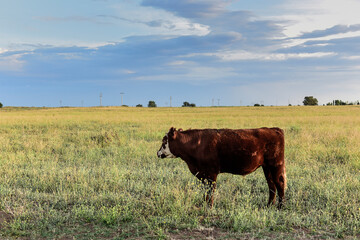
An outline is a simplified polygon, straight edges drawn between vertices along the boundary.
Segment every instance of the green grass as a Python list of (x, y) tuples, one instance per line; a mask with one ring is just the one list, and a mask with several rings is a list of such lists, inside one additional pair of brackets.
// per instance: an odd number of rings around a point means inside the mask
[[(0, 222), (0, 238), (61, 239), (133, 239), (181, 237), (199, 239), (199, 229), (210, 228), (218, 238), (236, 237), (277, 239), (340, 238), (360, 239), (360, 108), (356, 106), (340, 106), (336, 107), (282, 107), (184, 108), (126, 108), (122, 107), (90, 108), (6, 108), (0, 109), (0, 212), (7, 217)], [(288, 186), (286, 194), (287, 200), (285, 209), (278, 211), (275, 207), (267, 208), (268, 188), (261, 169), (245, 177), (228, 174), (219, 174), (214, 208), (208, 209), (203, 201), (202, 188), (181, 159), (158, 159), (156, 153), (160, 146), (162, 138), (171, 126), (179, 128), (233, 128), (280, 127), (285, 130)]]

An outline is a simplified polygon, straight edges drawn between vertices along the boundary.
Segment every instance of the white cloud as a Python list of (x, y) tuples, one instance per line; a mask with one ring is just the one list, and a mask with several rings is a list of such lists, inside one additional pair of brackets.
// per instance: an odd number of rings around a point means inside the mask
[[(173, 33), (171, 34), (187, 35), (204, 36), (210, 33), (210, 29), (209, 26), (197, 23), (192, 23), (189, 21), (185, 19), (179, 19), (176, 21), (172, 22), (172, 23), (174, 27), (170, 30), (170, 34)], [(169, 29), (166, 29), (166, 32), (163, 33), (167, 35), (169, 34)]]
[(146, 27), (148, 29), (144, 29), (143, 33), (147, 32), (151, 35), (155, 35), (159, 34), (184, 36), (189, 35), (200, 36), (204, 36), (210, 33), (210, 27), (206, 25), (190, 21), (189, 19), (181, 17), (176, 16), (172, 13), (161, 9), (152, 8), (135, 5), (132, 3), (124, 2), (118, 4), (113, 7), (117, 10), (117, 15), (122, 17), (115, 17), (115, 18), (132, 24), (140, 24)]
[(360, 24), (359, 14), (358, 10), (360, 9), (360, 1), (356, 0), (304, 0), (300, 1), (296, 0), (289, 0), (279, 7), (288, 13), (276, 18), (287, 21), (288, 22), (282, 25), (285, 27), (284, 34), (289, 37), (296, 37), (304, 33), (322, 29), (326, 29), (340, 24), (347, 25)]
[(132, 70), (126, 69), (125, 70), (124, 68), (123, 73), (128, 74), (134, 74), (137, 72)]
[(0, 48), (0, 54), (7, 52), (7, 50), (2, 48)]
[(81, 54), (73, 53), (58, 53), (56, 54), (62, 57), (67, 60), (79, 60), (84, 59), (83, 56), (79, 55)]
[(185, 61), (180, 60), (178, 61), (174, 61), (167, 64), (171, 66), (176, 66), (183, 65), (187, 62)]
[[(112, 46), (122, 42), (125, 42), (125, 40), (120, 40), (116, 42), (78, 42), (76, 45), (76, 47), (84, 47), (90, 49), (97, 49), (101, 47), (108, 46)], [(70, 43), (67, 46), (71, 47), (75, 45)]]
[(360, 55), (355, 55), (353, 56), (346, 56), (342, 57), (342, 59), (351, 60), (360, 60)]
[[(293, 39), (289, 39), (283, 43), (283, 47), (288, 48), (286, 47), (291, 47), (300, 45), (308, 41), (327, 41), (331, 40), (347, 38), (360, 37), (360, 31), (354, 31), (356, 32), (351, 32), (335, 34), (330, 35), (322, 37), (314, 38), (299, 39), (297, 38)], [(327, 46), (325, 45), (323, 44), (323, 46)]]
[(0, 71), (9, 71), (16, 72), (21, 71), (25, 63), (25, 61), (21, 59), (24, 54), (13, 54), (13, 55), (2, 57), (0, 57)]
[(215, 56), (219, 58), (224, 61), (230, 61), (249, 60), (272, 61), (284, 61), (290, 59), (316, 58), (328, 57), (337, 55), (336, 53), (332, 52), (326, 52), (304, 53), (259, 53), (240, 50), (238, 51), (227, 51), (212, 53), (208, 53), (202, 54), (200, 55), (209, 56)]

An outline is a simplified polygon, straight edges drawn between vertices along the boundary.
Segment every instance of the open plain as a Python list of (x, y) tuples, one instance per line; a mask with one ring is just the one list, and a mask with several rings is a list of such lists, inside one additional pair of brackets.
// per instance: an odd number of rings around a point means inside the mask
[[(360, 237), (360, 106), (319, 106), (315, 107), (293, 106), (289, 107), (229, 107), (197, 108), (143, 108), (121, 107), (77, 108), (4, 108), (0, 110), (0, 239), (142, 239), (146, 238), (163, 239), (328, 239), (336, 238), (356, 239)], [(214, 208), (209, 209), (203, 201), (202, 187), (181, 159), (158, 159), (156, 155), (164, 135), (171, 126), (179, 128), (242, 128), (279, 127), (285, 130), (285, 155), (288, 184), (285, 208), (279, 211), (276, 207), (267, 208), (268, 188), (262, 169), (244, 177), (228, 174), (219, 174)]]

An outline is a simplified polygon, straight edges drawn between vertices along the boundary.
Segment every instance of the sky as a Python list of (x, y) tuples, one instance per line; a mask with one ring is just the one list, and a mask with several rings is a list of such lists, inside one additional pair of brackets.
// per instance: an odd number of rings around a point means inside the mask
[(0, 0), (0, 101), (5, 106), (35, 106), (39, 107), (78, 106), (100, 106), (100, 93), (103, 106), (117, 106), (122, 104), (133, 106), (140, 104), (146, 106), (151, 99), (159, 106), (180, 106), (185, 101), (201, 106), (245, 106), (257, 103), (268, 105), (301, 105), (305, 96), (315, 96), (321, 105), (336, 99), (353, 102), (360, 99), (360, 33), (359, 0), (185, 0), (177, 1), (171, 0), (31, 0)]

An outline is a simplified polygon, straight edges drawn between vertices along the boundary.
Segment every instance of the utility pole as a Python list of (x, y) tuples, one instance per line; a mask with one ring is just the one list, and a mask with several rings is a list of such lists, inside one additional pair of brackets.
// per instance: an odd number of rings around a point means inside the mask
[(212, 107), (214, 107), (214, 98), (212, 98)]
[(101, 92), (99, 96), (100, 98), (100, 106), (102, 106), (102, 98), (103, 96)]
[(170, 107), (172, 107), (172, 96), (170, 96)]
[(123, 106), (123, 97), (124, 93), (122, 92), (120, 93), (121, 97), (121, 106)]

